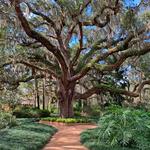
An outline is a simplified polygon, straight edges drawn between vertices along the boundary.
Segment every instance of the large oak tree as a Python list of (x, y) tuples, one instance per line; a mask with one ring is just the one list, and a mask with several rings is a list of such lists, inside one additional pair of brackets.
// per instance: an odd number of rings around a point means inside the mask
[[(145, 84), (150, 84), (149, 80), (144, 81), (135, 88), (134, 91), (128, 91), (124, 89), (119, 89), (112, 86), (107, 82), (104, 77), (119, 69), (125, 61), (129, 58), (143, 55), (150, 52), (149, 34), (150, 30), (150, 23), (148, 17), (144, 20), (144, 16), (149, 16), (145, 13), (142, 8), (149, 8), (149, 1), (145, 1), (141, 0), (141, 2), (130, 7), (125, 4), (123, 0), (41, 0), (10, 0), (12, 9), (14, 8), (16, 15), (25, 34), (21, 35), (26, 37), (19, 41), (22, 46), (27, 46), (30, 57), (22, 59), (16, 59), (14, 63), (20, 63), (50, 75), (57, 83), (57, 93), (59, 104), (61, 117), (69, 117), (73, 116), (73, 101), (80, 99), (86, 99), (94, 94), (97, 94), (105, 92), (117, 93), (122, 95), (126, 95), (138, 98), (140, 90), (144, 87)], [(97, 77), (93, 75), (98, 71), (101, 76), (101, 79), (95, 79), (95, 81), (100, 81), (90, 85), (92, 85), (83, 93), (76, 92), (76, 85), (80, 83), (85, 77), (90, 76)], [(39, 48), (43, 53), (37, 53)], [(13, 63), (10, 60), (7, 65)]]

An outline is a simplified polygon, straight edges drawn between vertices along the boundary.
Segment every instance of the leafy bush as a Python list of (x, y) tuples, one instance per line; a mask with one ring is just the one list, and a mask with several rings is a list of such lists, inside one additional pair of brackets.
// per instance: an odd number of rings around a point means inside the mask
[(75, 117), (81, 117), (82, 115), (81, 116), (81, 111), (75, 111), (74, 113)]
[(92, 116), (96, 116), (100, 117), (100, 116), (102, 109), (101, 111), (100, 106), (96, 105), (89, 107), (89, 115)]
[(52, 136), (57, 130), (56, 128), (49, 126), (33, 122), (33, 120), (29, 119), (19, 119), (19, 122), (17, 122), (18, 126), (12, 127), (12, 128), (0, 131), (0, 150), (40, 150), (49, 140)]
[[(81, 142), (84, 144), (92, 150), (99, 150), (103, 149), (107, 150), (123, 150), (127, 149), (144, 150), (149, 150), (150, 148), (150, 113), (141, 110), (137, 110), (130, 108), (124, 108), (113, 106), (108, 109), (106, 113), (100, 118), (99, 122), (99, 126), (97, 129), (89, 130), (86, 131), (81, 134)], [(95, 144), (98, 148), (93, 147)]]
[(11, 127), (16, 125), (16, 119), (13, 115), (12, 117), (12, 114), (3, 112), (0, 111), (0, 129), (6, 128), (7, 127)]
[(39, 115), (40, 113), (40, 117), (49, 117), (50, 115), (50, 114), (49, 110), (45, 110), (47, 109), (43, 110), (40, 110)]
[(45, 121), (56, 122), (69, 123), (88, 123), (92, 122), (92, 120), (87, 118), (65, 118), (51, 117), (46, 117), (48, 118), (43, 118), (41, 119)]
[(50, 112), (47, 110), (42, 110), (35, 108), (26, 107), (22, 107), (22, 108), (15, 109), (13, 112), (14, 115), (18, 118), (36, 118), (45, 117), (49, 117), (50, 116)]

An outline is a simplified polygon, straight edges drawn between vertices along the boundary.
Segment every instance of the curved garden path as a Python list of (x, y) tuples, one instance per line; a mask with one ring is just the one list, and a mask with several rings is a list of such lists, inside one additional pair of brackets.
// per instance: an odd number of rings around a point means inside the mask
[(44, 150), (87, 150), (87, 148), (85, 148), (82, 144), (81, 146), (80, 139), (80, 133), (85, 130), (90, 128), (94, 128), (97, 126), (95, 125), (90, 125), (86, 124), (80, 125), (62, 125), (58, 123), (59, 124), (51, 124), (47, 122), (41, 122), (48, 125), (51, 125), (57, 128), (58, 130), (58, 131), (49, 142), (43, 149)]

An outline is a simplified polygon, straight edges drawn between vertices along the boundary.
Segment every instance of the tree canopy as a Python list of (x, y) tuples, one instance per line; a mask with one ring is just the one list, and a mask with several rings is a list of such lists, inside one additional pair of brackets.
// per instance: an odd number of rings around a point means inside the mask
[[(42, 0), (44, 1), (36, 0), (29, 1), (23, 0), (1, 0), (0, 4), (1, 4), (2, 19), (6, 21), (5, 26), (1, 27), (0, 37), (4, 39), (7, 37), (8, 42), (0, 45), (6, 45), (1, 47), (2, 59), (6, 57), (4, 61), (1, 61), (1, 70), (4, 75), (1, 79), (1, 82), (18, 86), (20, 82), (27, 82), (35, 78), (41, 78), (46, 77), (56, 81), (57, 90), (57, 94), (59, 101), (60, 111), (62, 117), (69, 117), (73, 115), (72, 104), (73, 100), (86, 99), (94, 94), (106, 93), (123, 95), (133, 97), (138, 97), (141, 90), (146, 84), (150, 84), (149, 76), (148, 78), (142, 80), (131, 92), (127, 86), (129, 82), (129, 78), (126, 76), (132, 67), (132, 59), (140, 59), (144, 58), (146, 63), (148, 55), (146, 54), (150, 52), (150, 15), (149, 11), (150, 1), (141, 0), (138, 4), (133, 2), (133, 5), (127, 5), (127, 1), (121, 0)], [(78, 92), (77, 85), (84, 87), (84, 92)], [(8, 80), (10, 75), (12, 79)], [(8, 37), (11, 37), (10, 41)], [(140, 56), (145, 55), (144, 57)]]

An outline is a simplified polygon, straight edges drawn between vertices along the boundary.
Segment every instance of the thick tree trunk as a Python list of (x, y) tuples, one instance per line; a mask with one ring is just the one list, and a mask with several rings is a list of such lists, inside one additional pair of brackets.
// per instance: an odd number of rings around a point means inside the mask
[(74, 93), (75, 83), (71, 83), (67, 84), (66, 88), (63, 83), (62, 85), (62, 82), (60, 82), (59, 85), (59, 89), (58, 94), (59, 102), (60, 116), (63, 118), (69, 118), (74, 116), (73, 107), (73, 99)]
[(69, 118), (74, 116), (73, 107), (73, 101), (63, 100), (65, 101), (59, 101), (60, 115), (60, 117), (65, 118)]

